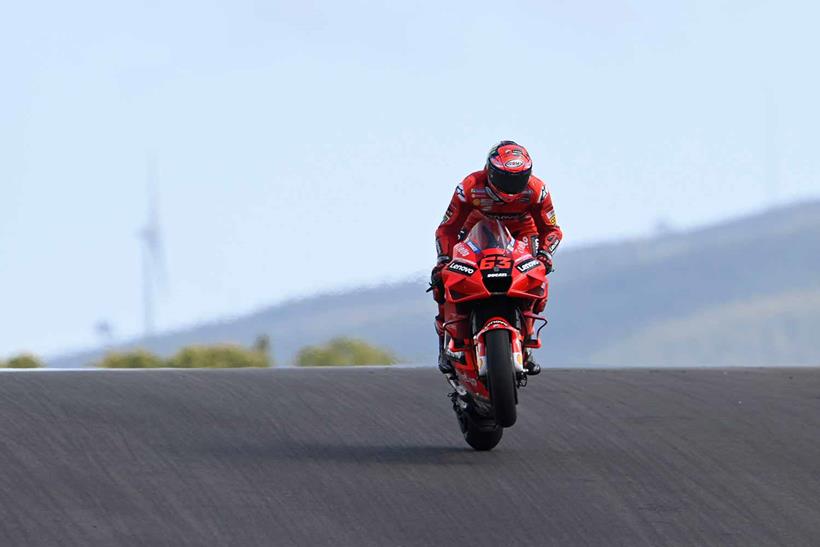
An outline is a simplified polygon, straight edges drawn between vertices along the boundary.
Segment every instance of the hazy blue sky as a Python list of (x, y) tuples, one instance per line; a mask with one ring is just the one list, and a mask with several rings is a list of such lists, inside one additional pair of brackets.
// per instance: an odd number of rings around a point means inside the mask
[[(680, 229), (765, 207), (767, 200), (788, 201), (820, 195), (818, 37), (819, 8), (812, 2), (699, 1), (513, 2), (364, 2), (360, 1), (80, 2), (1, 2), (0, 19), (0, 355), (26, 349), (46, 353), (95, 344), (94, 322), (109, 318), (121, 339), (141, 331), (139, 229), (145, 218), (146, 156), (153, 151), (158, 159), (169, 288), (158, 309), (159, 327), (168, 328), (240, 312), (313, 291), (400, 278), (429, 268), (434, 256), (432, 233), (458, 180), (481, 166), (488, 147), (501, 138), (514, 138), (531, 149), (537, 173), (550, 184), (568, 248), (596, 241), (646, 234), (662, 218)], [(777, 188), (767, 182), (767, 173), (777, 173)]]

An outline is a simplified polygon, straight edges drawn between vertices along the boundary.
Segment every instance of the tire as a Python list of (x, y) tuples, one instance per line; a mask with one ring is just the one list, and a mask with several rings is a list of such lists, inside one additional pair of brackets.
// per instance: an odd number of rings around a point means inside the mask
[(501, 440), (503, 433), (503, 428), (495, 424), (488, 424), (473, 417), (465, 411), (460, 411), (458, 414), (459, 423), (465, 440), (471, 447), (477, 451), (488, 451), (494, 448)]
[(510, 334), (507, 330), (501, 329), (489, 330), (485, 335), (487, 382), (497, 424), (502, 427), (511, 427), (516, 421), (517, 416), (516, 409), (516, 383), (513, 362)]

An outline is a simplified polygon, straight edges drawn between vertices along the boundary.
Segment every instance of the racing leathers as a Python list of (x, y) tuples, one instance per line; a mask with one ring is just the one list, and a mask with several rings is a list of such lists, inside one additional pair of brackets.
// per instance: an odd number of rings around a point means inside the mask
[[(541, 259), (550, 271), (552, 263), (552, 257), (562, 238), (562, 229), (558, 226), (550, 192), (545, 183), (535, 176), (530, 176), (526, 188), (511, 201), (504, 201), (496, 193), (488, 182), (487, 169), (471, 173), (457, 186), (443, 219), (436, 232), (436, 243), (439, 268), (451, 259), (453, 248), (459, 240), (459, 234), (468, 232), (480, 218), (497, 219), (504, 223), (514, 238), (528, 242), (533, 255)], [(442, 284), (434, 279), (433, 287), (434, 297), (439, 305), (439, 312), (436, 318), (436, 329), (441, 340), (443, 336), (444, 307), (445, 302)], [(533, 311), (540, 314), (546, 306), (546, 297), (535, 303)]]

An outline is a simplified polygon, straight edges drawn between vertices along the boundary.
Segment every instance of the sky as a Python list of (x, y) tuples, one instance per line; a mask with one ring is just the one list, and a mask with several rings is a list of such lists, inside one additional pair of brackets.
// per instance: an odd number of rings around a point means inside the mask
[(97, 345), (96, 322), (109, 321), (117, 341), (142, 333), (140, 231), (147, 219), (146, 183), (149, 158), (156, 158), (166, 277), (157, 299), (157, 328), (168, 329), (248, 312), (279, 301), (320, 292), (402, 279), (428, 270), (434, 260), (433, 234), (456, 184), (469, 172), (480, 169), (492, 143), (513, 138), (531, 150), (537, 175), (550, 185), (567, 248), (650, 234), (659, 224), (684, 229), (789, 202), (820, 197), (820, 135), (817, 6), (816, 2), (656, 1), (406, 2), (325, 1), (35, 2), (0, 3), (0, 357), (27, 350), (46, 355)]

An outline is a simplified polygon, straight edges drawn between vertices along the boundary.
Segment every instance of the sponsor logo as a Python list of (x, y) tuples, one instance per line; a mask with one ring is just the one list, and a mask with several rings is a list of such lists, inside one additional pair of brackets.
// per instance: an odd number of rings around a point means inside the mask
[(504, 163), (504, 167), (511, 168), (516, 168), (521, 167), (524, 163), (524, 161), (520, 159), (513, 159), (515, 160), (510, 160)]
[(486, 187), (486, 194), (495, 202), (501, 202), (502, 200), (494, 193), (490, 187)]
[(540, 261), (534, 258), (528, 260), (517, 265), (516, 267), (520, 272), (524, 273), (540, 265)]
[(467, 257), (471, 252), (461, 244), (457, 246), (456, 247), (456, 251), (459, 255)]
[(542, 185), (542, 186), (538, 202), (539, 203), (543, 202), (546, 198), (548, 193), (547, 190), (546, 185)]
[(519, 195), (517, 202), (520, 203), (530, 204), (532, 200), (533, 193), (531, 189), (527, 189), (522, 192)]
[(464, 192), (463, 185), (460, 183), (456, 188), (456, 194), (458, 197), (460, 201), (465, 202), (466, 200), (465, 194)]
[(473, 378), (460, 374), (458, 379), (462, 382), (467, 383), (473, 386), (477, 386), (477, 381)]
[(481, 205), (482, 204), (482, 200), (478, 199), (473, 199), (472, 204), (477, 207)]
[(468, 276), (473, 274), (476, 270), (475, 268), (469, 265), (463, 263), (457, 262), (453, 262), (446, 268), (450, 271), (463, 274)]
[(525, 213), (515, 214), (504, 214), (488, 212), (485, 212), (486, 216), (494, 219), (501, 220), (515, 220), (523, 218), (525, 215)]
[(547, 214), (547, 218), (549, 225), (553, 225), (557, 224), (557, 219), (556, 214), (554, 210), (550, 210)]
[(506, 277), (509, 275), (508, 272), (492, 272), (494, 273), (489, 273), (484, 276), (487, 278), (497, 278)]

